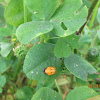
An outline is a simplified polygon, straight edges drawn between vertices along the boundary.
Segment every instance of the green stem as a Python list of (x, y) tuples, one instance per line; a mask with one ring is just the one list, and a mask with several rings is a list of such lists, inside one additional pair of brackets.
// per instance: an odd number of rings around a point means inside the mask
[(7, 96), (6, 95), (8, 94), (5, 94), (5, 100), (6, 100)]
[(40, 36), (40, 43), (44, 43), (44, 34)]
[(74, 77), (73, 73), (72, 75), (71, 73), (71, 78), (69, 79), (71, 79), (69, 87), (71, 89), (73, 89)]
[(10, 90), (12, 93), (13, 100), (15, 100), (14, 93), (14, 87), (12, 87), (13, 89), (10, 88)]
[(16, 87), (20, 88), (21, 86), (21, 76), (22, 75), (18, 74), (18, 81), (17, 79), (18, 83), (18, 86)]
[(60, 37), (53, 37), (48, 39), (56, 39), (57, 38), (58, 39)]
[(79, 33), (81, 33), (88, 21), (93, 11), (93, 10), (95, 7), (98, 1), (99, 0), (93, 0), (92, 6), (89, 8), (89, 11), (87, 19), (84, 25), (79, 29)]
[(56, 79), (55, 78), (55, 83), (59, 93), (60, 94), (62, 95), (61, 91)]
[(20, 68), (21, 58), (19, 58), (18, 63), (16, 70), (14, 77), (14, 79), (15, 81)]
[(97, 40), (98, 36), (98, 34), (96, 34), (90, 46), (91, 47), (95, 46), (94, 45), (96, 40)]
[(24, 23), (27, 22), (27, 8), (25, 4), (25, 0), (23, 0), (23, 4), (24, 12)]
[(94, 9), (94, 11), (90, 24), (89, 29), (92, 29), (93, 25), (96, 15), (98, 9), (99, 3), (100, 1), (98, 1)]

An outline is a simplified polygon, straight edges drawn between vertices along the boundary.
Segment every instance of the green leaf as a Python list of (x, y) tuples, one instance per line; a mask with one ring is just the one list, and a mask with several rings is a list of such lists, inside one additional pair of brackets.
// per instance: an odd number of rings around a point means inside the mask
[[(56, 35), (60, 36), (64, 36), (64, 37), (72, 34), (76, 31), (85, 23), (88, 13), (87, 14), (87, 9), (86, 7), (80, 8), (82, 4), (81, 0), (69, 0), (71, 1), (66, 0), (63, 2), (61, 6), (59, 6), (57, 5), (60, 5), (60, 2), (57, 2), (60, 0), (47, 0), (45, 3), (45, 0), (41, 1), (39, 0), (35, 0), (34, 2), (31, 0), (30, 1), (26, 0), (26, 4), (29, 8), (34, 14), (32, 17), (33, 22), (26, 23), (20, 26), (19, 27), (17, 30), (17, 34), (18, 40), (22, 43), (26, 44), (30, 42), (33, 39), (40, 35), (48, 32), (52, 30), (53, 28), (53, 31)], [(53, 27), (53, 25), (54, 26), (54, 30)], [(42, 21), (39, 20), (41, 19)], [(58, 9), (56, 8), (58, 7)], [(51, 16), (51, 20), (50, 18)], [(52, 26), (51, 24), (52, 22)], [(38, 29), (38, 33), (37, 31)]]
[(90, 35), (86, 34), (80, 38), (79, 42), (81, 45), (86, 44), (88, 44), (92, 42), (92, 37)]
[(94, 90), (89, 88), (90, 87), (84, 86), (80, 86), (82, 87), (78, 87), (73, 90), (67, 95), (65, 100), (86, 100), (97, 95), (97, 94)]
[(97, 19), (100, 25), (100, 8), (98, 8)]
[(17, 100), (31, 100), (32, 97), (34, 92), (30, 87), (24, 86), (26, 87), (21, 87), (21, 88), (17, 90), (16, 95)]
[[(52, 32), (52, 31), (46, 34), (47, 35), (50, 37), (48, 41), (49, 43), (56, 44), (59, 37), (58, 37), (53, 33)], [(54, 38), (55, 37), (57, 38)], [(51, 39), (50, 40), (50, 38), (51, 38)]]
[(59, 94), (55, 91), (49, 88), (45, 87), (44, 87), (40, 89), (33, 95), (33, 96), (31, 100), (63, 100), (60, 94)]
[(86, 100), (100, 100), (100, 95), (96, 96), (92, 98)]
[(86, 81), (84, 81), (76, 77), (75, 78), (75, 84), (76, 88), (78, 86), (88, 86), (88, 82)]
[[(25, 73), (29, 79), (37, 80), (42, 82), (43, 81), (45, 82), (49, 80), (49, 81), (55, 79), (58, 75), (61, 70), (61, 63), (60, 59), (58, 59), (54, 56), (53, 52), (54, 46), (55, 45), (48, 43), (44, 44), (38, 44), (32, 47), (27, 54), (25, 59), (23, 69)], [(53, 76), (46, 75), (43, 71), (46, 67), (50, 67), (48, 66), (52, 66), (56, 67), (56, 71), (57, 70), (56, 74), (52, 75)]]
[(0, 41), (3, 41), (5, 37), (10, 36), (12, 33), (10, 29), (8, 28), (6, 28), (0, 27)]
[(0, 86), (1, 88), (5, 85), (6, 81), (6, 77), (4, 76), (0, 76)]
[(73, 34), (69, 36), (63, 38), (66, 43), (69, 44), (70, 47), (74, 49), (78, 49), (79, 47), (79, 40), (80, 36), (75, 36), (77, 35)]
[(85, 60), (79, 56), (75, 54), (70, 55), (69, 57), (65, 58), (64, 59), (65, 66), (67, 67), (69, 71), (77, 77), (85, 81), (87, 80), (87, 75), (90, 74), (96, 73), (96, 69), (89, 63)]
[(39, 36), (48, 32), (52, 30), (53, 28), (52, 24), (48, 21), (31, 21), (33, 22), (28, 22), (19, 26), (17, 29), (16, 34), (18, 39), (21, 43), (25, 44), (29, 43), (32, 39), (34, 39)]
[(0, 27), (0, 37), (3, 36), (10, 36), (12, 33), (10, 29), (8, 28), (6, 28)]
[(87, 7), (88, 8), (92, 7), (91, 6), (91, 2), (87, 0), (82, 0), (84, 6), (85, 4)]
[[(64, 0), (64, 2), (62, 4), (56, 11), (50, 20), (52, 23), (54, 27), (54, 30), (53, 31), (56, 35), (61, 37), (64, 36), (64, 37), (72, 34), (80, 28), (85, 22), (87, 18), (88, 14), (88, 8), (87, 10), (86, 6), (82, 8), (81, 9), (82, 1), (80, 0)], [(62, 22), (63, 22), (67, 29), (68, 30), (63, 29), (63, 27), (61, 27)]]
[(98, 36), (99, 40), (100, 38), (100, 28), (97, 32)]
[[(23, 23), (24, 23), (24, 13), (23, 4), (23, 0), (10, 0), (10, 1), (7, 6), (5, 10), (5, 15), (6, 21), (10, 24), (14, 26), (17, 26)], [(31, 14), (28, 10), (27, 8), (27, 11), (28, 21), (32, 20), (31, 19)]]
[(31, 0), (25, 0), (26, 2), (26, 4), (29, 8), (32, 13), (38, 18), (44, 20), (51, 19), (49, 18), (53, 15), (59, 4), (60, 0), (33, 0), (35, 1)]
[(1, 87), (0, 88), (0, 93), (2, 93), (2, 91), (3, 91)]
[(0, 42), (1, 46), (0, 49), (1, 47), (1, 52), (0, 52), (3, 57), (7, 57), (10, 52), (12, 49), (12, 44), (10, 43)]
[(41, 19), (39, 19), (34, 15), (33, 14), (31, 18), (33, 22), (34, 21), (41, 21)]
[(4, 73), (9, 67), (9, 64), (13, 62), (9, 61), (9, 63), (1, 57), (0, 58), (0, 74)]
[(59, 39), (56, 44), (54, 49), (54, 53), (56, 57), (60, 58), (64, 57), (68, 57), (71, 53), (71, 49), (67, 43), (62, 39)]

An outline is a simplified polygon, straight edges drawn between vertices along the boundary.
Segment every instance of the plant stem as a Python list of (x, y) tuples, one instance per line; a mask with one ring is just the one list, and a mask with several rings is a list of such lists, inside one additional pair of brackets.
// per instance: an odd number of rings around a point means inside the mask
[(14, 88), (13, 86), (11, 90), (11, 87), (10, 90), (12, 94), (13, 100), (15, 100), (14, 93)]
[(44, 34), (40, 36), (40, 43), (44, 43)]
[(60, 37), (53, 37), (48, 39), (56, 39), (57, 38), (58, 39)]
[(73, 86), (74, 76), (75, 75), (71, 74), (71, 79), (69, 87), (71, 89), (73, 89)]
[(56, 79), (55, 78), (55, 83), (59, 93), (60, 94), (62, 95), (61, 91)]
[(27, 6), (26, 8), (25, 0), (23, 0), (23, 4), (24, 12), (24, 23), (27, 22)]
[(98, 38), (98, 34), (96, 34), (90, 46), (91, 47), (93, 47), (95, 42), (97, 39)]
[(96, 15), (98, 9), (99, 3), (100, 1), (98, 1), (94, 9), (94, 11), (90, 24), (89, 28), (90, 30), (93, 26), (93, 25)]
[(88, 15), (87, 20), (84, 25), (80, 28), (79, 33), (81, 33), (88, 21), (93, 11), (93, 10), (95, 7), (98, 1), (99, 0), (94, 0), (91, 7), (90, 7)]
[(18, 74), (18, 80), (17, 78), (18, 86), (16, 87), (20, 88), (21, 86), (21, 76), (22, 75)]
[(21, 58), (19, 58), (18, 63), (16, 70), (14, 77), (14, 79), (15, 81), (20, 68)]

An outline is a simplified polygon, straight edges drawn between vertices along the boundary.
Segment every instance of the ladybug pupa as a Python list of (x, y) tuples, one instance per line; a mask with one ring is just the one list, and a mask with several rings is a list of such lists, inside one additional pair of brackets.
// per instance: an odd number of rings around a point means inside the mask
[(56, 74), (56, 67), (53, 67), (52, 66), (45, 68), (43, 71), (44, 73), (50, 76)]

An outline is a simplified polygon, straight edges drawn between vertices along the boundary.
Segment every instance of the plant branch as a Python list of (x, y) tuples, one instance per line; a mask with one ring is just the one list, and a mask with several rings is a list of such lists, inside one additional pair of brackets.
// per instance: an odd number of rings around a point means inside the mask
[(56, 79), (55, 78), (55, 83), (57, 87), (59, 94), (63, 95), (62, 94), (61, 91)]
[(19, 58), (18, 63), (15, 74), (14, 75), (14, 80), (16, 80), (17, 76), (18, 73), (20, 68), (21, 58)]
[(95, 19), (98, 9), (99, 3), (100, 1), (98, 1), (94, 9), (94, 10), (91, 20), (89, 27), (89, 29), (92, 29), (94, 21), (95, 21)]
[(98, 2), (100, 0), (94, 0), (91, 7), (90, 7), (87, 19), (85, 23), (80, 29), (78, 33), (81, 33), (88, 21), (93, 11), (93, 10)]
[(73, 73), (72, 75), (71, 73), (71, 80), (69, 86), (70, 89), (73, 89), (74, 77)]

